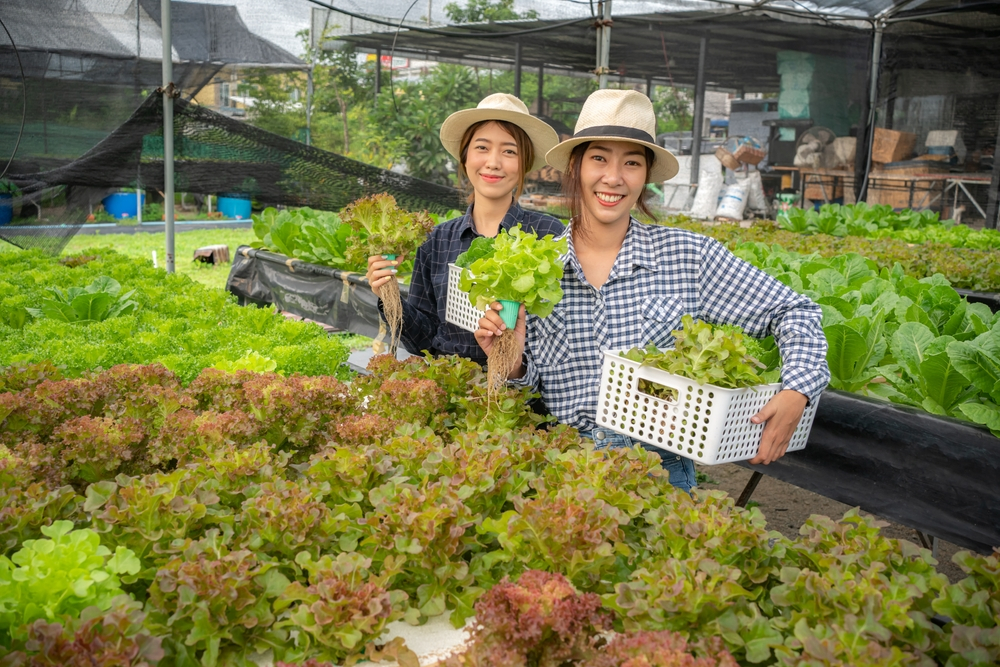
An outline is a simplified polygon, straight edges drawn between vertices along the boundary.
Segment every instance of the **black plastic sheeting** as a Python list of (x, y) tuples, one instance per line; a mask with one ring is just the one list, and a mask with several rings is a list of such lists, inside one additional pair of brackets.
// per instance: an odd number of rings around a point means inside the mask
[(961, 289), (955, 290), (967, 299), (970, 303), (982, 303), (988, 305), (993, 312), (1000, 312), (1000, 293), (988, 292), (983, 292)]
[[(242, 304), (275, 305), (281, 310), (343, 330), (377, 339), (385, 334), (385, 326), (381, 322), (375, 295), (371, 291), (364, 274), (342, 271), (312, 264), (271, 252), (240, 246), (235, 254), (227, 283), (227, 290), (236, 295)], [(408, 286), (400, 284), (401, 297), (405, 300), (408, 293)]]
[(1000, 440), (987, 431), (953, 419), (934, 416), (924, 411), (830, 389), (821, 398), (807, 447), (768, 465), (740, 465), (907, 526), (966, 548), (986, 553), (1000, 544)]
[[(767, 466), (744, 463), (740, 465), (935, 536), (965, 548), (987, 553), (1000, 543), (1000, 440), (989, 432), (958, 421), (848, 393), (828, 390), (822, 396), (807, 447)], [(345, 330), (374, 338), (379, 335), (379, 317), (375, 297), (362, 274), (342, 272), (242, 246), (236, 252), (226, 289), (240, 297), (241, 303), (276, 304), (280, 309)], [(404, 299), (408, 288), (400, 285)]]

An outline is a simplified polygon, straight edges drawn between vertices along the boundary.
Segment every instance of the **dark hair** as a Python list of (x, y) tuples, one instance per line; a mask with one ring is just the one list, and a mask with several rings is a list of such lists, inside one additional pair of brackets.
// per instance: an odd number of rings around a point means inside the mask
[(520, 172), (516, 188), (513, 195), (515, 200), (519, 197), (524, 187), (525, 178), (534, 161), (534, 147), (527, 133), (521, 128), (512, 122), (500, 120), (484, 120), (472, 125), (464, 132), (460, 145), (458, 170), (461, 184), (467, 191), (467, 203), (473, 204), (475, 193), (467, 174), (465, 167), (468, 149), (477, 130), (489, 123), (495, 123), (502, 129), (513, 137), (517, 146)]
[[(571, 220), (575, 221), (574, 229), (586, 236), (588, 230), (582, 223), (581, 211), (582, 191), (582, 185), (580, 181), (580, 172), (584, 154), (591, 142), (584, 142), (573, 148), (569, 160), (567, 170), (563, 177), (563, 192), (570, 212)], [(646, 200), (653, 192), (644, 186), (643, 190), (636, 202), (636, 206), (642, 214), (656, 223), (658, 219), (648, 206)], [(649, 184), (649, 178), (655, 159), (655, 155), (651, 148), (644, 146), (647, 167), (645, 182)]]

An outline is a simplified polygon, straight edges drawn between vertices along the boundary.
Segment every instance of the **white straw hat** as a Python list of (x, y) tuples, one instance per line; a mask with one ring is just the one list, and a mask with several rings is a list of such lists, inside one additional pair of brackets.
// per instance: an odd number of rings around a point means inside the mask
[(651, 148), (656, 157), (649, 175), (650, 182), (663, 182), (675, 176), (678, 171), (678, 164), (674, 154), (655, 143), (655, 113), (651, 102), (645, 95), (633, 90), (601, 89), (591, 94), (584, 103), (575, 128), (574, 136), (558, 144), (546, 154), (546, 162), (554, 168), (565, 173), (569, 166), (569, 161), (573, 148), (582, 143), (600, 140), (625, 141), (642, 145)]
[(484, 98), (476, 108), (457, 111), (449, 116), (442, 125), (440, 131), (440, 138), (445, 150), (460, 162), (461, 139), (468, 128), (478, 122), (494, 120), (511, 122), (525, 131), (533, 145), (535, 159), (529, 171), (531, 172), (546, 165), (545, 157), (547, 152), (558, 143), (558, 136), (553, 128), (543, 121), (530, 115), (525, 104), (515, 96), (504, 93), (495, 93)]

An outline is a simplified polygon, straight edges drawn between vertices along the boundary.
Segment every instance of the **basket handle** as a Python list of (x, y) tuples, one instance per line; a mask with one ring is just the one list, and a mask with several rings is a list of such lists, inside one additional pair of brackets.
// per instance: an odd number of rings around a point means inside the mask
[(657, 374), (666, 372), (651, 366), (639, 365), (634, 374), (636, 392), (641, 393), (639, 389), (639, 381), (645, 380), (675, 391), (678, 396), (673, 400), (666, 399), (650, 395), (652, 398), (672, 404), (676, 404), (680, 402), (680, 396), (687, 391), (686, 384), (694, 381), (688, 381), (676, 380), (672, 378), (663, 378)]

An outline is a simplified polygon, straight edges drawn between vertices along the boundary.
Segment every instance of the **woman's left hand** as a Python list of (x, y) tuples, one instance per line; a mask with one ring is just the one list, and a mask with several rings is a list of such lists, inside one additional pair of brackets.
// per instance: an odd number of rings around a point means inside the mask
[(780, 458), (785, 454), (791, 438), (798, 425), (808, 401), (805, 395), (793, 390), (782, 390), (769, 401), (751, 420), (755, 424), (766, 422), (757, 456), (749, 461), (753, 464), (768, 464)]

